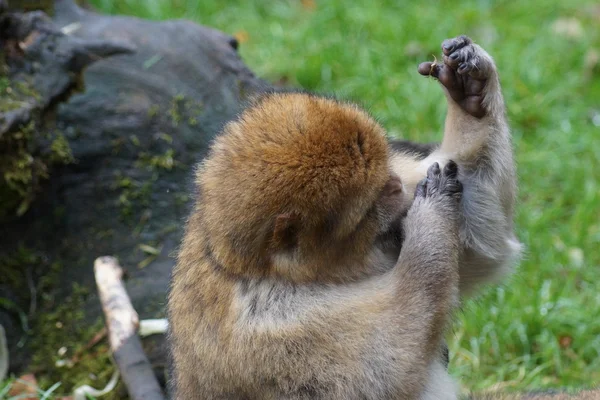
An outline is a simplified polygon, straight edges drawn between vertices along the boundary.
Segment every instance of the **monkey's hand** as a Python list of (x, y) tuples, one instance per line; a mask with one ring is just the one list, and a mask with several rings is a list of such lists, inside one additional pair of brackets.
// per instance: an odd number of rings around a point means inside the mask
[(418, 184), (415, 191), (415, 205), (422, 199), (430, 199), (430, 201), (438, 202), (442, 204), (443, 208), (447, 209), (449, 218), (458, 218), (458, 203), (462, 196), (462, 192), (463, 188), (461, 183), (457, 180), (458, 172), (458, 165), (453, 161), (449, 161), (441, 172), (438, 162), (436, 162), (430, 166), (427, 172), (427, 177)]
[(492, 58), (479, 46), (475, 44), (469, 37), (462, 35), (455, 38), (445, 40), (442, 44), (443, 64), (438, 64), (434, 62), (424, 62), (419, 65), (418, 71), (421, 75), (434, 77), (439, 80), (451, 98), (466, 112), (474, 117), (481, 118), (487, 114), (486, 99), (486, 84), (490, 78), (496, 78), (496, 70)]
[[(447, 266), (452, 265), (451, 270), (459, 266), (448, 260), (458, 260), (459, 233), (459, 204), (462, 197), (463, 186), (458, 179), (458, 165), (453, 161), (448, 161), (442, 171), (436, 161), (428, 169), (426, 178), (419, 182), (416, 188), (414, 201), (406, 217), (404, 226), (406, 238), (399, 258), (421, 260), (415, 264), (419, 266), (435, 264), (438, 256), (444, 254), (442, 265)], [(436, 252), (430, 252), (431, 249), (436, 249)]]

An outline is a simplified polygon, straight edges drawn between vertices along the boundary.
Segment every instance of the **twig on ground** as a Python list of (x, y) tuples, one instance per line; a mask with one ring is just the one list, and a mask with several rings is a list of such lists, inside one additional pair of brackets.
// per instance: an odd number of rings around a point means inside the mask
[(136, 332), (139, 326), (139, 318), (131, 303), (122, 281), (123, 271), (114, 257), (100, 257), (95, 260), (94, 267), (95, 278), (108, 329), (110, 345), (114, 359), (119, 369), (132, 400), (164, 400), (164, 396), (142, 347), (141, 342)]

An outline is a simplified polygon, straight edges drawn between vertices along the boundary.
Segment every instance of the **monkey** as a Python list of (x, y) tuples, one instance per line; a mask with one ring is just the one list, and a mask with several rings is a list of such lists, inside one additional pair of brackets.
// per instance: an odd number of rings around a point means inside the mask
[(457, 399), (457, 388), (445, 369), (443, 334), (463, 293), (499, 274), (520, 250), (511, 227), (516, 183), (510, 140), (497, 73), (492, 58), (464, 35), (442, 43), (444, 64), (423, 63), (417, 70), (441, 81), (449, 106), (442, 145), (420, 145), (404, 141), (389, 142), (382, 127), (356, 105), (306, 93), (265, 93), (224, 128), (212, 145), (209, 155), (196, 170), (197, 199), (189, 218), (173, 275), (168, 301), (173, 375), (170, 384), (175, 399)]
[[(426, 179), (415, 189), (415, 199), (405, 217), (399, 213), (405, 194), (398, 176), (391, 170), (389, 147), (384, 130), (366, 113), (354, 105), (312, 95), (295, 93), (266, 95), (225, 127), (196, 173), (198, 200), (188, 221), (169, 296), (170, 337), (174, 368), (173, 386), (175, 399), (420, 399), (455, 388), (439, 361), (440, 341), (457, 302), (459, 242), (458, 229), (458, 208), (462, 186), (457, 179), (458, 167), (449, 161), (442, 170), (436, 162), (429, 168)], [(391, 261), (377, 245), (397, 219), (403, 219), (405, 235), (401, 254)]]

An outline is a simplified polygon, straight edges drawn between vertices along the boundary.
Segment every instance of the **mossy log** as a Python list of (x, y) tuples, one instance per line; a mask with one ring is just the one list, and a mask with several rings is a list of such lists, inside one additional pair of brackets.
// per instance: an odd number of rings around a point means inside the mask
[(24, 214), (53, 165), (72, 161), (69, 147), (63, 136), (54, 129), (52, 114), (60, 102), (68, 97), (80, 84), (82, 70), (89, 64), (111, 55), (133, 52), (133, 48), (113, 40), (78, 38), (62, 33), (43, 12), (13, 12), (4, 10), (0, 15), (0, 170), (0, 217)]

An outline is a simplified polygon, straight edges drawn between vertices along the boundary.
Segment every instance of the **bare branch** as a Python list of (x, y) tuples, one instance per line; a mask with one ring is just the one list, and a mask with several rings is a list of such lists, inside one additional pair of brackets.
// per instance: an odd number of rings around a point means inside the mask
[(139, 318), (131, 303), (122, 280), (123, 271), (115, 258), (106, 256), (95, 259), (94, 267), (95, 278), (108, 329), (110, 345), (114, 357), (132, 400), (164, 400), (164, 396), (142, 347), (137, 331), (139, 324)]

